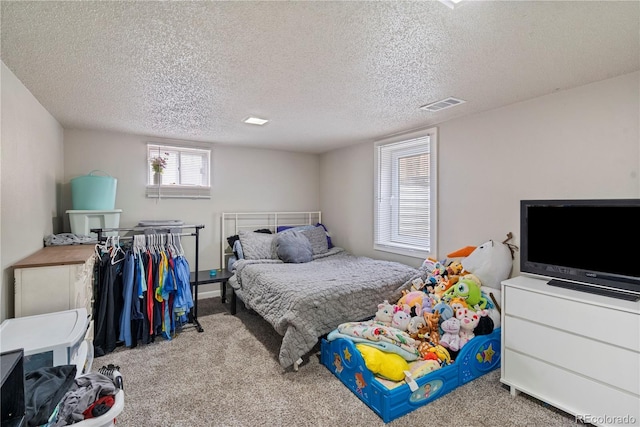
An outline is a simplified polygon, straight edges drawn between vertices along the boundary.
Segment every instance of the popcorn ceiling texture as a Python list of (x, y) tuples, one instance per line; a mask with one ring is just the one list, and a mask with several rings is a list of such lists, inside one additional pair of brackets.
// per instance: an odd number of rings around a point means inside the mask
[[(64, 127), (112, 130), (153, 136), (304, 151), (317, 152), (417, 128), (638, 70), (640, 61), (640, 2), (470, 2), (452, 10), (436, 1), (399, 2), (47, 2), (2, 1), (1, 6), (1, 59)], [(450, 96), (466, 99), (466, 104), (434, 114), (423, 111), (417, 107)], [(251, 114), (272, 120), (264, 127), (249, 126), (240, 121)]]

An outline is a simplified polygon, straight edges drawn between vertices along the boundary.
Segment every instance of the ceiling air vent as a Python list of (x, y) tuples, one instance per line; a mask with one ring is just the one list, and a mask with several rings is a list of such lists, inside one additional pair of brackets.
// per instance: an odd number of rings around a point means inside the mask
[(433, 112), (439, 111), (448, 108), (467, 102), (464, 100), (452, 97), (448, 97), (448, 98), (428, 104), (420, 107), (420, 109)]

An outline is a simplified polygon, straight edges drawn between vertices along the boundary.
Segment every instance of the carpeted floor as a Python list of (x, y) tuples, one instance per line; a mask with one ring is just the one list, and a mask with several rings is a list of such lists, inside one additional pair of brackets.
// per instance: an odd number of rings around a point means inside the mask
[[(298, 372), (282, 369), (278, 362), (280, 337), (268, 323), (251, 311), (243, 310), (233, 317), (218, 298), (202, 299), (199, 304), (199, 320), (205, 332), (199, 333), (191, 325), (171, 341), (160, 340), (153, 344), (132, 349), (119, 347), (112, 353), (94, 360), (93, 371), (109, 363), (118, 364), (124, 377), (125, 395), (125, 409), (117, 418), (117, 426), (339, 426), (384, 426), (382, 420), (350, 391), (321, 364), (317, 352), (312, 352)], [(576, 425), (574, 418), (524, 395), (512, 397), (507, 388), (500, 383), (498, 369), (388, 424), (394, 426), (564, 426)]]

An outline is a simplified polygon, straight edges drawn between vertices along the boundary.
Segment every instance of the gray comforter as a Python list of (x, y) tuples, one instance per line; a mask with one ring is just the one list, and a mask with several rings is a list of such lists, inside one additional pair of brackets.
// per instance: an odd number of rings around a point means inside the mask
[(314, 256), (314, 261), (299, 264), (285, 263), (278, 260), (241, 260), (237, 262), (235, 280), (229, 281), (237, 295), (244, 303), (268, 321), (283, 338), (279, 356), (280, 364), (286, 369), (313, 348), (319, 337), (330, 332), (343, 322), (362, 320), (374, 316), (377, 310), (377, 305), (386, 300), (393, 302), (400, 298), (402, 290), (410, 289), (412, 279), (425, 276), (421, 270), (399, 263), (354, 256), (339, 248), (334, 247), (328, 253)]

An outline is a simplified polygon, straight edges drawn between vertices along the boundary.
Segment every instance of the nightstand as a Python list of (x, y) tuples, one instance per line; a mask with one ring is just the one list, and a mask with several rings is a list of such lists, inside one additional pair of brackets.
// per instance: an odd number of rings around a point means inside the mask
[[(221, 297), (222, 304), (226, 302), (226, 286), (228, 279), (232, 277), (234, 273), (230, 272), (225, 269), (220, 269), (222, 270), (217, 270), (216, 276), (210, 276), (210, 270), (199, 271), (197, 276), (199, 285), (215, 283), (220, 283)], [(190, 279), (192, 287), (195, 284), (196, 277), (194, 272), (191, 272)], [(198, 291), (196, 288), (196, 292)]]

